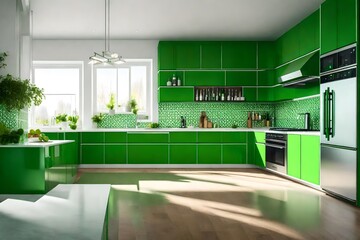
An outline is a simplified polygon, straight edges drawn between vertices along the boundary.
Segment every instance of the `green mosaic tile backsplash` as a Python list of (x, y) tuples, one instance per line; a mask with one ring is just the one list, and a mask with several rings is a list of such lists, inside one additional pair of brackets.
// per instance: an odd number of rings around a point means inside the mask
[(310, 125), (311, 129), (320, 130), (320, 97), (319, 96), (315, 97), (302, 100), (289, 101), (275, 104), (275, 125), (278, 127), (304, 128), (304, 116), (299, 116), (299, 113), (310, 113)]
[[(206, 111), (209, 120), (220, 125), (220, 127), (230, 128), (233, 124), (237, 124), (240, 127), (246, 127), (247, 125), (248, 111), (255, 112), (265, 115), (265, 113), (269, 113), (272, 118), (274, 115), (274, 104), (238, 103), (159, 103), (159, 123), (161, 127), (169, 127), (173, 128), (180, 127), (180, 117), (182, 116), (186, 117), (187, 122), (187, 126), (192, 126), (197, 127), (199, 124), (199, 120), (201, 111)], [(265, 123), (261, 122), (255, 122), (254, 127), (263, 127)]]
[(4, 123), (6, 127), (10, 128), (11, 129), (16, 129), (20, 128), (27, 129), (28, 127), (28, 113), (26, 110), (16, 111), (12, 111), (8, 112), (1, 104), (0, 106), (0, 122)]

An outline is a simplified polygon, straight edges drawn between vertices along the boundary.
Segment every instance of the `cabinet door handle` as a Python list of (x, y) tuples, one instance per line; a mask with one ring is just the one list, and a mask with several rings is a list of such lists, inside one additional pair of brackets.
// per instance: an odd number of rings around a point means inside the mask
[(284, 149), (285, 147), (286, 146), (282, 146), (271, 144), (265, 144), (266, 147), (271, 147), (280, 149)]
[(332, 115), (331, 120), (331, 135), (333, 139), (335, 135), (335, 92), (336, 91), (332, 90), (330, 95), (331, 97), (331, 117)]

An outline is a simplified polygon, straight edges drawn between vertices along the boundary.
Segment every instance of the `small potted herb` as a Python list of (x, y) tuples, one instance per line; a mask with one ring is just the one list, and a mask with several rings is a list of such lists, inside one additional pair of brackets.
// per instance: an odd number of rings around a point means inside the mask
[(106, 106), (109, 110), (109, 115), (114, 115), (115, 113), (115, 95), (112, 93), (111, 93), (109, 102)]
[(67, 120), (68, 122), (67, 118), (67, 114), (58, 114), (56, 117), (56, 122), (57, 124), (61, 123), (61, 127), (63, 130), (67, 129), (68, 124)]
[(95, 127), (97, 127), (99, 123), (100, 123), (102, 122), (104, 118), (104, 114), (101, 113), (93, 115), (92, 119), (92, 123), (93, 122)]
[(70, 129), (75, 130), (77, 129), (77, 124), (79, 117), (80, 116), (75, 115), (73, 116), (68, 116), (69, 125)]
[(130, 111), (136, 115), (137, 115), (138, 110), (137, 105), (137, 103), (135, 99), (131, 99), (128, 103), (128, 105), (130, 109)]

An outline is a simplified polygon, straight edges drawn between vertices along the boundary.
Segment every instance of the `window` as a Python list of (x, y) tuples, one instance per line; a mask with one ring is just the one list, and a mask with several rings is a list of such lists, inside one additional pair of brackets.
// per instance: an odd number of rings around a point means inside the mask
[(34, 83), (40, 88), (44, 89), (45, 98), (41, 105), (33, 108), (31, 116), (31, 126), (55, 126), (55, 119), (56, 115), (65, 113), (69, 115), (79, 115), (81, 111), (80, 106), (81, 106), (80, 101), (82, 70), (82, 63), (34, 63), (33, 74)]
[(136, 100), (138, 109), (138, 114), (145, 115), (150, 117), (152, 109), (151, 105), (152, 83), (152, 79), (151, 74), (152, 64), (151, 60), (144, 60), (140, 61), (128, 60), (125, 64), (114, 66), (99, 66), (95, 68), (95, 91), (96, 95), (95, 99), (96, 101), (94, 105), (96, 107), (95, 112), (107, 112), (108, 110), (106, 106), (110, 99), (110, 96), (113, 94), (115, 98), (115, 106), (118, 112), (124, 112), (129, 100), (134, 99)]

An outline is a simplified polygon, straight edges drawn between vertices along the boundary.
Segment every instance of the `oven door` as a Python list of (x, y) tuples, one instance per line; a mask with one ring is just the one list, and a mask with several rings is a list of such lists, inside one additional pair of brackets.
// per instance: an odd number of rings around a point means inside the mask
[(287, 172), (286, 146), (286, 142), (282, 141), (267, 139), (266, 142), (266, 167), (273, 170), (286, 174)]

